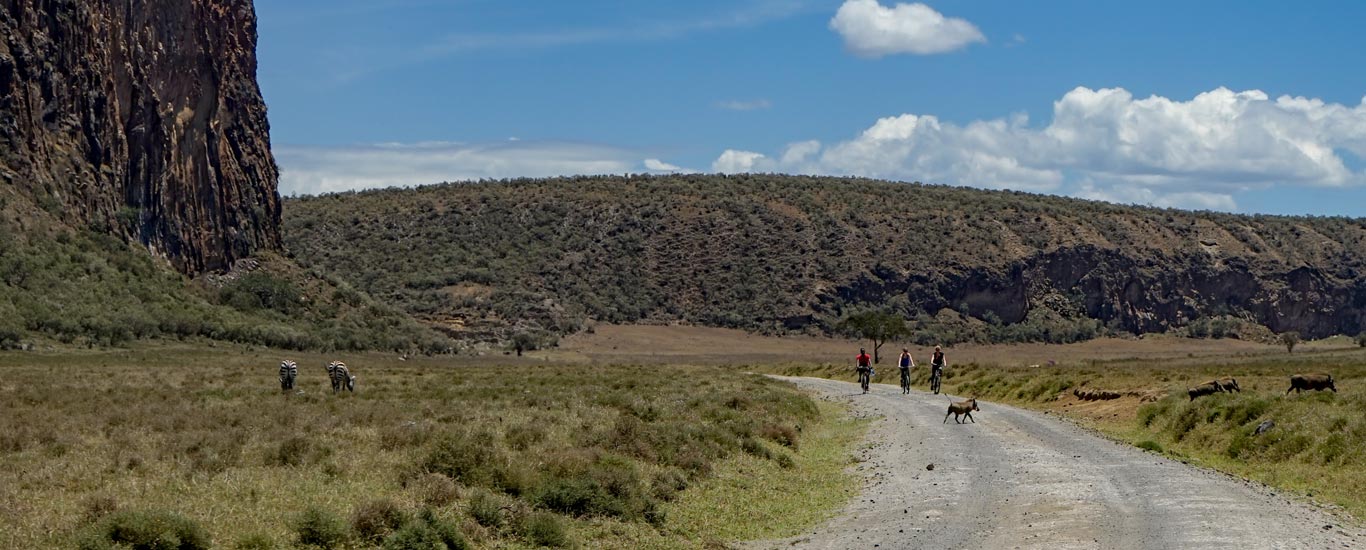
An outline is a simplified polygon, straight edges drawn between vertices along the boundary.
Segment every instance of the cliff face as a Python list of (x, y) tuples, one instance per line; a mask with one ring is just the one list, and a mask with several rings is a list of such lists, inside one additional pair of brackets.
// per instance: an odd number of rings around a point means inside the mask
[(278, 172), (270, 151), (266, 109), (256, 82), (256, 20), (251, 0), (0, 0), (0, 182), (70, 223), (100, 227), (141, 242), (188, 273), (220, 269), (255, 250), (280, 248)]

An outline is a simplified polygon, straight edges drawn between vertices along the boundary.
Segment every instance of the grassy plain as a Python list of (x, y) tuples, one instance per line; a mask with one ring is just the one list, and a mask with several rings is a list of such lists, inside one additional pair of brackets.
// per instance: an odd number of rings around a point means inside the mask
[[(0, 548), (104, 548), (124, 531), (164, 531), (189, 539), (176, 516), (198, 526), (215, 548), (285, 548), (305, 543), (336, 548), (405, 548), (482, 547), (698, 548), (738, 539), (789, 536), (831, 513), (850, 493), (844, 466), (861, 429), (832, 405), (815, 401), (787, 384), (737, 370), (708, 366), (632, 366), (574, 365), (516, 357), (408, 358), (380, 354), (318, 355), (220, 345), (214, 348), (167, 344), (121, 349), (0, 353)], [(345, 359), (358, 377), (358, 392), (333, 396), (325, 381), (323, 366), (331, 358)], [(277, 382), (277, 362), (286, 355), (300, 364), (298, 392), (283, 395)]]

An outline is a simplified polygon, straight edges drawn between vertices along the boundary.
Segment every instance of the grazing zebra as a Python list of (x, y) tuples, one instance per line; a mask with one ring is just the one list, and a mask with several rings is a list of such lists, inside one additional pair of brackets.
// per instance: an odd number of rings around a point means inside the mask
[(293, 389), (297, 375), (297, 366), (295, 362), (289, 360), (285, 360), (280, 363), (279, 375), (282, 391), (289, 391)]
[(340, 361), (332, 361), (327, 367), (329, 377), (334, 394), (340, 391), (344, 388), (354, 393), (356, 377), (350, 374), (346, 365)]

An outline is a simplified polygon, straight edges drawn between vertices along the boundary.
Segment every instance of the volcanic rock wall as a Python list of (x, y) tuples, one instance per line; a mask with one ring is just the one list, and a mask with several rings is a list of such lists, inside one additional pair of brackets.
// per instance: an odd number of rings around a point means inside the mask
[(139, 241), (187, 273), (221, 269), (259, 249), (280, 248), (278, 171), (270, 151), (266, 108), (256, 81), (256, 18), (251, 0), (0, 0), (0, 186), (8, 186), (68, 223), (98, 228)]

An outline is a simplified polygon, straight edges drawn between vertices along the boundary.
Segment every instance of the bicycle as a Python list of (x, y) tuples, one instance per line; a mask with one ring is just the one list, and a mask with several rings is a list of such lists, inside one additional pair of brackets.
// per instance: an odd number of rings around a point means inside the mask
[(942, 367), (938, 366), (932, 367), (932, 372), (930, 382), (931, 389), (934, 394), (939, 394), (940, 392), (942, 377)]
[(911, 387), (911, 377), (909, 368), (902, 368), (900, 371), (900, 379), (902, 391), (903, 394), (909, 394)]
[(869, 386), (871, 375), (871, 369), (863, 367), (857, 367), (859, 383), (865, 395), (869, 392)]

